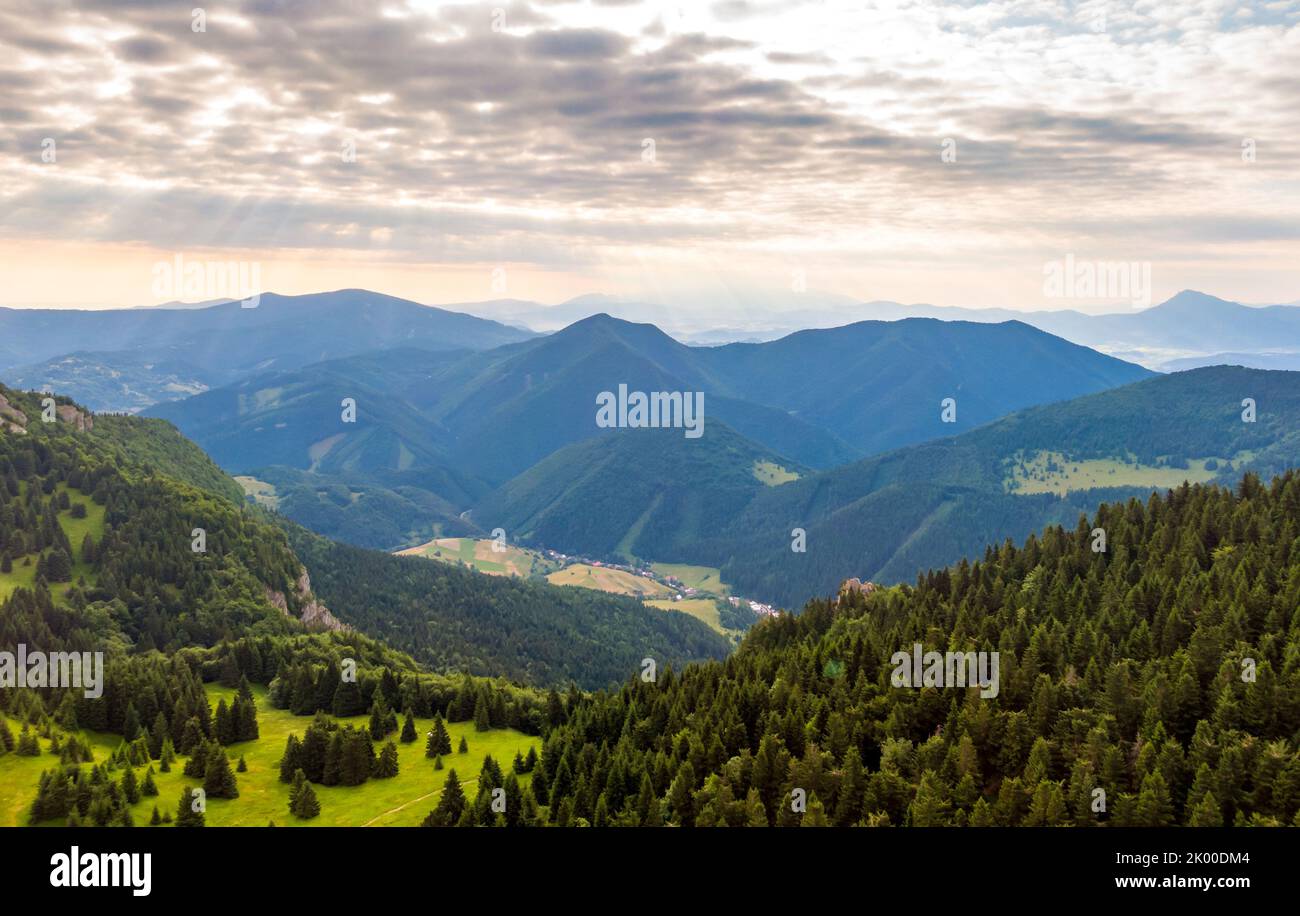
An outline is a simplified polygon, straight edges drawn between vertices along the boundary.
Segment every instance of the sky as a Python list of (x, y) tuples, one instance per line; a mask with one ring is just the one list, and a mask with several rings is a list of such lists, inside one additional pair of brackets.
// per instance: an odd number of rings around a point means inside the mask
[[(262, 291), (294, 293), (358, 286), (437, 305), (507, 298), (550, 303), (593, 292), (742, 316), (747, 305), (796, 313), (811, 303), (884, 300), (958, 306), (1110, 312), (1158, 302), (1187, 287), (1251, 304), (1300, 301), (1300, 187), (1293, 146), (1300, 134), (1300, 2), (986, 2), (621, 2), (440, 3), (415, 1), (261, 0), (215, 2), (0, 0), (0, 306), (124, 307), (225, 296), (219, 264), (241, 265)], [(1150, 278), (1146, 294), (1045, 282), (1062, 263), (1085, 267), (1121, 263)]]

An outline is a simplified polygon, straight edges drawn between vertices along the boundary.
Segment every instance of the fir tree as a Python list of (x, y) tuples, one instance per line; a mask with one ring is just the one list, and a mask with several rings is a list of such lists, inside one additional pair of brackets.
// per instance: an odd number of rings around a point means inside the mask
[(422, 823), (425, 827), (443, 827), (456, 825), (466, 810), (466, 800), (455, 770), (450, 769), (438, 803)]
[(384, 745), (377, 762), (374, 774), (377, 778), (389, 778), (397, 776), (399, 771), (399, 764), (397, 748), (390, 739)]
[(175, 819), (175, 827), (201, 827), (205, 825), (205, 816), (198, 801), (198, 797), (192, 788), (187, 786), (182, 791)]
[(204, 776), (204, 789), (207, 797), (233, 799), (239, 796), (236, 779), (225, 751), (219, 744), (213, 743), (209, 751)]

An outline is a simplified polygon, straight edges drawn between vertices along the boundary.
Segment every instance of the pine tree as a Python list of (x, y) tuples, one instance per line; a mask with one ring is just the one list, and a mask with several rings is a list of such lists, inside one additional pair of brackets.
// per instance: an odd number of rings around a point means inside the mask
[(458, 750), (458, 754), (467, 754), (469, 751), (468, 743), (464, 735), (462, 736), (459, 743)]
[(291, 813), (294, 810), (298, 799), (306, 782), (306, 778), (302, 769), (297, 769), (291, 779), (289, 793), (289, 805)]
[(490, 718), (487, 696), (485, 691), (480, 690), (476, 703), (474, 711), (474, 721), (476, 731), (482, 732), (491, 729)]
[(399, 764), (397, 748), (392, 741), (388, 740), (384, 745), (379, 757), (374, 774), (377, 778), (391, 778), (397, 776), (399, 771)]
[(139, 802), (141, 796), (141, 792), (138, 780), (133, 769), (129, 765), (125, 770), (121, 783), (121, 791), (127, 803), (133, 805)]
[(192, 788), (187, 786), (182, 790), (175, 820), (175, 827), (201, 827), (205, 825), (205, 818), (203, 810), (198, 810), (198, 797)]
[(417, 740), (417, 734), (414, 717), (409, 706), (405, 712), (405, 717), (403, 727), (400, 736), (400, 740), (404, 743), (411, 743)]
[(455, 770), (451, 769), (444, 784), (438, 804), (422, 822), (422, 826), (431, 827), (443, 827), (456, 825), (466, 810), (466, 800)]
[(204, 790), (208, 797), (233, 799), (239, 796), (236, 779), (225, 751), (219, 744), (213, 743), (209, 750), (204, 777)]
[(1188, 822), (1189, 826), (1196, 827), (1224, 827), (1224, 821), (1222, 811), (1212, 792), (1207, 792), (1191, 813)]
[(382, 740), (388, 733), (388, 723), (390, 712), (385, 700), (381, 691), (376, 690), (370, 712), (369, 727), (370, 738), (376, 741)]
[(300, 791), (297, 796), (296, 801), (291, 813), (302, 819), (312, 819), (320, 814), (320, 804), (310, 782), (304, 782)]

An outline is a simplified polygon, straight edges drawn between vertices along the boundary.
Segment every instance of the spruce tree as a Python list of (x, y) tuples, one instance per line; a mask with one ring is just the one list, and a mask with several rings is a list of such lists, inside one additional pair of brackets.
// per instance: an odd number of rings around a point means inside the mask
[(460, 820), (466, 809), (466, 800), (455, 770), (448, 770), (447, 779), (442, 790), (438, 804), (421, 824), (427, 827), (440, 827), (455, 826)]
[(210, 747), (204, 777), (204, 788), (207, 797), (233, 799), (239, 796), (236, 779), (224, 749), (214, 742)]
[(320, 814), (320, 804), (310, 782), (304, 782), (293, 807), (290, 812), (301, 819), (312, 819)]
[(205, 825), (205, 818), (203, 810), (196, 810), (198, 797), (194, 794), (194, 790), (188, 786), (182, 789), (175, 820), (175, 827), (201, 827)]
[(486, 692), (480, 689), (474, 711), (474, 717), (475, 729), (480, 732), (489, 730), (491, 726), (489, 708)]
[(399, 771), (399, 764), (397, 748), (392, 741), (388, 740), (384, 745), (377, 762), (374, 775), (378, 778), (391, 778), (397, 776)]

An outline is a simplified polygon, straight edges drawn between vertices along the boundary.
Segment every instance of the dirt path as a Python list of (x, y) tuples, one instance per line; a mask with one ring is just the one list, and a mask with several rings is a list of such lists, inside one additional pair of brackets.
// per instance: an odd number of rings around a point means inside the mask
[[(409, 806), (434, 796), (440, 795), (443, 790), (439, 789), (408, 801), (390, 810), (383, 812), (361, 826), (366, 827), (374, 825), (376, 821), (402, 810)], [(477, 782), (479, 778), (475, 778), (462, 782), (462, 788), (466, 787)]]

